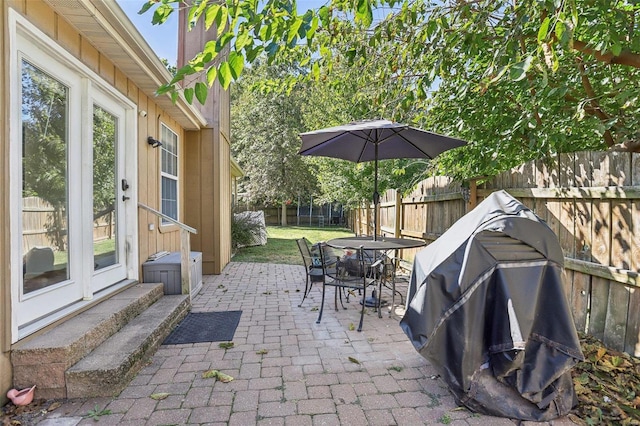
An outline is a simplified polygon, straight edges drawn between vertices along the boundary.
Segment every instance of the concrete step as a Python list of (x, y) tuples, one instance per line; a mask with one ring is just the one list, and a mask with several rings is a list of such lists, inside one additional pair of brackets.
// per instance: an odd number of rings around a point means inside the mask
[(12, 347), (11, 359), (13, 367), (14, 387), (21, 388), (36, 385), (38, 398), (66, 398), (65, 371), (99, 346), (112, 335), (122, 328), (132, 319), (163, 297), (163, 284), (137, 283), (60, 324), (38, 335), (20, 342)]
[(142, 367), (150, 354), (154, 353), (168, 335), (186, 315), (190, 308), (190, 299), (188, 295), (166, 295), (147, 309), (84, 358), (67, 370), (65, 374), (67, 393), (67, 398), (104, 397), (112, 397), (118, 395)]

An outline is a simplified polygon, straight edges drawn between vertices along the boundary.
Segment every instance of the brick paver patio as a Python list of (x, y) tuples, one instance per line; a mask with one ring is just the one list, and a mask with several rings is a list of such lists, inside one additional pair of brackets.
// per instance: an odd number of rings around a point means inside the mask
[[(162, 346), (127, 388), (118, 397), (68, 401), (42, 419), (40, 425), (56, 425), (97, 424), (94, 420), (85, 416), (91, 411), (110, 410), (110, 414), (99, 415), (97, 423), (103, 425), (166, 425), (170, 424), (243, 425), (407, 425), (431, 424), (511, 426), (518, 423), (507, 419), (477, 415), (456, 405), (446, 386), (426, 360), (417, 353), (398, 325), (399, 315), (389, 316), (386, 309), (381, 320), (371, 309), (367, 312), (362, 333), (350, 330), (359, 318), (359, 304), (353, 299), (346, 310), (333, 311), (333, 296), (326, 307), (321, 325), (315, 323), (321, 295), (320, 287), (314, 288), (302, 307), (298, 307), (304, 288), (304, 269), (300, 266), (231, 262), (219, 276), (206, 276), (203, 288), (193, 301), (193, 312), (236, 310), (244, 311), (230, 349), (219, 348), (219, 342)], [(229, 384), (202, 377), (202, 373), (214, 368), (235, 378)], [(574, 425), (566, 418), (548, 423), (558, 426)], [(167, 393), (166, 399), (154, 400), (150, 395)]]

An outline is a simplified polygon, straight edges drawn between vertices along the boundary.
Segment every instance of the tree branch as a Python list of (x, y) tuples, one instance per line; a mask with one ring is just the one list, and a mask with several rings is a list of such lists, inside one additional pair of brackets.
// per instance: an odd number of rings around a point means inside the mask
[(598, 61), (610, 64), (616, 64), (629, 66), (637, 68), (640, 68), (640, 55), (626, 50), (624, 50), (617, 56), (610, 52), (601, 52), (589, 47), (586, 43), (579, 40), (573, 40), (573, 48), (578, 51), (595, 57)]
[[(607, 122), (611, 117), (603, 111), (597, 99), (597, 96), (589, 80), (584, 63), (581, 58), (578, 58), (578, 65), (582, 82), (584, 88), (594, 115), (599, 118), (601, 122)], [(603, 137), (608, 147), (614, 146), (615, 142), (609, 128), (604, 132)]]

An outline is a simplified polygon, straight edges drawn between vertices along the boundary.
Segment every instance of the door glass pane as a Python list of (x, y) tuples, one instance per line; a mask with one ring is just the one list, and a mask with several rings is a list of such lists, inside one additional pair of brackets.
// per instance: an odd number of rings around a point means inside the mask
[(94, 271), (114, 264), (118, 262), (116, 244), (117, 235), (116, 230), (117, 223), (116, 202), (116, 140), (118, 133), (118, 122), (116, 117), (98, 106), (94, 106), (93, 117), (93, 234)]
[(23, 61), (21, 75), (22, 95), (21, 108), (22, 140), (23, 200), (22, 207), (23, 221), (22, 225), (23, 247), (23, 293), (28, 293), (69, 279), (68, 244), (67, 226), (68, 220), (68, 185), (67, 168), (68, 134), (67, 130), (68, 112), (68, 89), (63, 84), (26, 61)]

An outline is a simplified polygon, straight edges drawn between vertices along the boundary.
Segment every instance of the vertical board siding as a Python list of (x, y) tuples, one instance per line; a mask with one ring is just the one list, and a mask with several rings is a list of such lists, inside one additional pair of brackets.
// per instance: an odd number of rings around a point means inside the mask
[[(619, 152), (577, 152), (554, 156), (521, 165), (485, 181), (478, 189), (476, 204), (494, 190), (504, 189), (512, 193), (545, 221), (557, 235), (567, 262), (572, 263), (565, 268), (564, 279), (565, 291), (577, 329), (591, 334), (612, 348), (640, 357), (640, 281), (637, 277), (640, 270), (640, 154)], [(466, 212), (466, 204), (461, 195), (459, 183), (445, 177), (431, 177), (422, 181), (409, 193), (396, 197), (393, 192), (386, 192), (380, 217), (383, 228), (400, 236), (424, 238), (428, 244), (444, 232)], [(368, 227), (371, 205), (353, 211), (354, 231), (362, 233)], [(400, 229), (395, 229), (393, 218), (395, 214), (400, 215)], [(407, 260), (415, 253), (402, 253)]]

